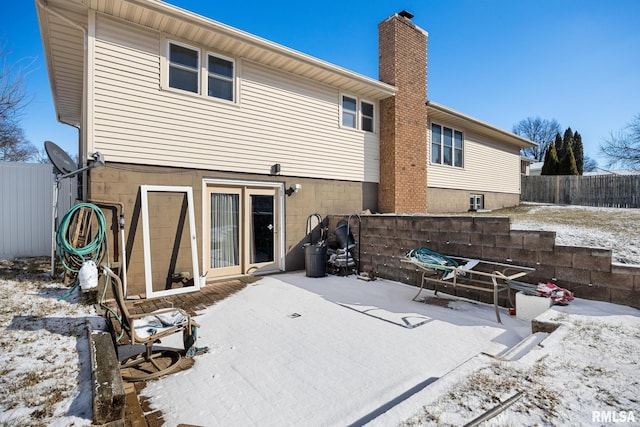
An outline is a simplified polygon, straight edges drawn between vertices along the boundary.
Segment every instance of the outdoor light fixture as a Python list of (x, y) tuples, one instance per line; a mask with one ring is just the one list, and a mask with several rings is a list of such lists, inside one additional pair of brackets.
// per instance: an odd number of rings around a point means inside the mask
[(270, 175), (276, 175), (280, 174), (281, 170), (281, 166), (279, 163), (275, 163), (277, 164), (272, 165), (270, 169)]
[(296, 193), (303, 187), (299, 184), (295, 184), (291, 186), (284, 192), (288, 195), (286, 196), (290, 196), (294, 193)]

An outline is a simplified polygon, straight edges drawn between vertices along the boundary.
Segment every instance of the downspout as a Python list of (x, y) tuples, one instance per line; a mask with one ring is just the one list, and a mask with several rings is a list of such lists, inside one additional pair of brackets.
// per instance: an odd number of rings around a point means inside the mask
[[(72, 27), (82, 32), (84, 40), (84, 59), (86, 58), (87, 48), (87, 29), (80, 25), (72, 21), (68, 18), (60, 13), (52, 9), (46, 4), (45, 0), (37, 0), (38, 6), (49, 14), (50, 14), (65, 22)], [(52, 201), (53, 206), (52, 211), (52, 224), (51, 228), (52, 234), (51, 264), (52, 268), (51, 275), (55, 275), (55, 260), (56, 244), (55, 242), (57, 213), (58, 183), (56, 183), (53, 194), (56, 199)], [(83, 99), (86, 88), (86, 68), (86, 59), (83, 63)], [(83, 164), (80, 166), (85, 166), (86, 161), (83, 158), (87, 156), (82, 156), (80, 150), (83, 147), (81, 142), (79, 145), (79, 159), (83, 159)], [(78, 127), (69, 123), (65, 123), (78, 129), (81, 140), (82, 141), (82, 136)], [(51, 80), (50, 82), (52, 91), (54, 90)], [(85, 191), (83, 187), (83, 192)]]
[[(87, 131), (86, 120), (87, 114), (86, 110), (87, 100), (87, 91), (88, 87), (87, 80), (87, 65), (88, 57), (87, 53), (88, 47), (88, 29), (65, 16), (61, 13), (53, 9), (47, 5), (46, 0), (37, 0), (37, 4), (48, 13), (67, 23), (70, 26), (82, 32), (84, 41), (83, 46), (83, 91), (81, 127), (69, 123), (65, 123), (78, 129), (81, 141), (79, 145), (78, 159), (82, 162), (81, 167), (86, 166), (86, 160), (88, 149), (88, 146), (83, 154), (83, 142), (87, 144)], [(83, 179), (83, 190), (82, 199), (86, 199), (86, 179)], [(86, 178), (86, 173), (83, 173), (83, 178)], [(84, 133), (79, 131), (84, 128)]]

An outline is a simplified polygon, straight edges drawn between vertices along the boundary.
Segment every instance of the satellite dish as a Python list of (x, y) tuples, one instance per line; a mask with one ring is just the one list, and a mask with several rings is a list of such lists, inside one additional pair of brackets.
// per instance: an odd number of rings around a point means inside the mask
[(47, 155), (59, 174), (63, 174), (65, 175), (75, 171), (77, 169), (77, 166), (69, 155), (61, 148), (56, 144), (50, 141), (45, 141), (44, 145)]

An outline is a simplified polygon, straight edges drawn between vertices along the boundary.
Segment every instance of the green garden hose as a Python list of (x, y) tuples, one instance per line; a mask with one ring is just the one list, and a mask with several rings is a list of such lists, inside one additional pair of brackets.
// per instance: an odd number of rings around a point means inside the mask
[[(61, 221), (56, 237), (56, 242), (58, 249), (59, 257), (64, 267), (71, 272), (78, 273), (84, 261), (93, 260), (98, 266), (104, 254), (108, 254), (107, 240), (105, 239), (106, 231), (106, 223), (104, 215), (100, 208), (90, 203), (80, 203), (73, 206), (64, 216)], [(76, 213), (82, 208), (88, 208), (93, 210), (96, 215), (98, 225), (98, 229), (90, 242), (81, 247), (74, 247), (68, 240), (68, 230)]]
[[(106, 253), (108, 260), (108, 244), (105, 238), (106, 234), (106, 223), (104, 215), (100, 208), (90, 203), (79, 203), (70, 208), (61, 221), (56, 237), (56, 242), (59, 258), (65, 269), (77, 275), (84, 261), (93, 260), (98, 266)], [(83, 208), (88, 208), (94, 211), (96, 215), (98, 225), (98, 229), (90, 242), (81, 247), (76, 247), (68, 240), (69, 236), (69, 228), (77, 212)], [(59, 299), (67, 299), (71, 294), (79, 285), (79, 279), (76, 279), (75, 283), (69, 291)]]

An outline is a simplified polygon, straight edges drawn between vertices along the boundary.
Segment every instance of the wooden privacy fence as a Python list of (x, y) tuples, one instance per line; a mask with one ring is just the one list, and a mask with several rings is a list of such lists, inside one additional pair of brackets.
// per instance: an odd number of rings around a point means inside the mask
[(521, 184), (521, 201), (559, 204), (603, 207), (640, 208), (640, 175), (604, 175), (602, 176), (522, 176)]

